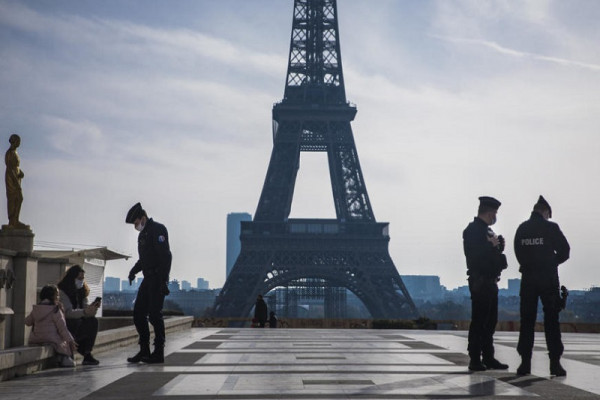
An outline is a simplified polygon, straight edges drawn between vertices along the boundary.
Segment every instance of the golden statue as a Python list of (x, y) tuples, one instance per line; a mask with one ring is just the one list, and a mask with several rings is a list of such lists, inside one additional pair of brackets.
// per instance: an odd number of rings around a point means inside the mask
[(21, 185), (21, 181), (25, 174), (20, 169), (20, 159), (16, 150), (19, 146), (21, 142), (19, 135), (13, 134), (9, 137), (10, 147), (7, 151), (5, 157), (6, 170), (5, 177), (8, 217), (9, 222), (7, 227), (10, 228), (25, 229), (29, 229), (29, 226), (19, 221), (19, 216), (23, 199), (23, 195)]

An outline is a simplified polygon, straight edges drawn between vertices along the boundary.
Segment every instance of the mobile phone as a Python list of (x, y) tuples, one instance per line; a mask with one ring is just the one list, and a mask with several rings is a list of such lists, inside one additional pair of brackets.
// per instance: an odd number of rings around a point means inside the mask
[(94, 303), (98, 303), (99, 305), (100, 301), (101, 303), (102, 297), (96, 297), (96, 300), (95, 298)]

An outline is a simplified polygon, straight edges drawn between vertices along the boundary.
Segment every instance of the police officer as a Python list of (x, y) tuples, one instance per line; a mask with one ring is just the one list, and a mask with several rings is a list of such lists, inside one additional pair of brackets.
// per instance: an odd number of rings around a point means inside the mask
[(488, 369), (507, 369), (508, 365), (502, 363), (494, 357), (493, 337), (498, 317), (498, 288), (497, 284), (502, 270), (507, 267), (506, 258), (503, 253), (504, 247), (504, 239), (494, 233), (490, 227), (496, 222), (497, 211), (501, 203), (493, 197), (481, 196), (479, 202), (478, 214), (463, 232), (463, 246), (466, 259), (468, 280), (471, 297), (472, 312), (468, 338), (468, 352), (470, 357), (469, 370), (476, 371), (482, 371)]
[(534, 341), (534, 330), (537, 312), (538, 298), (540, 298), (543, 306), (544, 316), (544, 328), (550, 361), (550, 374), (558, 376), (565, 376), (566, 372), (559, 362), (564, 349), (561, 338), (559, 319), (559, 313), (562, 307), (559, 287), (558, 266), (569, 258), (570, 252), (570, 247), (565, 237), (556, 223), (547, 220), (552, 217), (552, 211), (550, 205), (541, 195), (533, 209), (530, 219), (522, 223), (517, 229), (514, 240), (514, 247), (522, 275), (520, 294), (520, 304), (521, 324), (517, 349), (523, 361), (516, 371), (520, 375), (528, 375), (531, 371), (531, 360)]
[[(130, 285), (138, 272), (142, 271), (144, 276), (136, 297), (133, 313), (134, 322), (139, 336), (140, 351), (134, 356), (127, 359), (128, 362), (135, 363), (142, 361), (148, 363), (164, 363), (165, 329), (162, 312), (163, 305), (165, 296), (169, 294), (168, 284), (172, 258), (169, 246), (167, 229), (162, 224), (155, 222), (152, 218), (148, 218), (146, 212), (138, 201), (128, 212), (126, 218), (126, 223), (134, 224), (135, 229), (140, 232), (138, 236), (138, 247), (139, 259), (131, 270), (128, 277)], [(155, 334), (154, 345), (154, 351), (150, 353), (149, 343), (150, 337), (148, 321), (153, 325)]]

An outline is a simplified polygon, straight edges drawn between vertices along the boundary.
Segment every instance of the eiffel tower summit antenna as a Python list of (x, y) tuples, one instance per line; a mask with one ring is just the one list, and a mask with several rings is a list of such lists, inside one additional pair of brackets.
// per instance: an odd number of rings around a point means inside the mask
[[(389, 254), (388, 223), (376, 222), (361, 169), (350, 123), (356, 115), (356, 107), (346, 101), (339, 36), (336, 0), (295, 0), (284, 99), (273, 106), (273, 148), (262, 191), (253, 221), (241, 223), (241, 251), (223, 288), (216, 300), (213, 312), (216, 317), (248, 317), (258, 294), (265, 294), (276, 288), (307, 287), (309, 292), (320, 291), (326, 293), (331, 288), (346, 288), (361, 300), (373, 318), (405, 318), (418, 316), (418, 312)], [(302, 152), (327, 152), (336, 219), (289, 219), (300, 156)]]

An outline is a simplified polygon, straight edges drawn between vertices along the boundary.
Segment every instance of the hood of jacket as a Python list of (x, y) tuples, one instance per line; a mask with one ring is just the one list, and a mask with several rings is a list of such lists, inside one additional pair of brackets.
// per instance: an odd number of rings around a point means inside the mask
[(37, 305), (33, 305), (32, 314), (34, 318), (34, 320), (38, 321), (49, 316), (52, 313), (57, 312), (57, 310), (58, 306), (53, 304), (35, 304)]

